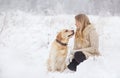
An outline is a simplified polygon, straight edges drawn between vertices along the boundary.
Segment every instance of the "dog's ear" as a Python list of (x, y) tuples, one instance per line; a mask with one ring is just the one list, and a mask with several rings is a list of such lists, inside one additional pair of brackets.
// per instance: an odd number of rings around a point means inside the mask
[(62, 37), (61, 32), (59, 32), (56, 38), (57, 40), (61, 41), (62, 39)]

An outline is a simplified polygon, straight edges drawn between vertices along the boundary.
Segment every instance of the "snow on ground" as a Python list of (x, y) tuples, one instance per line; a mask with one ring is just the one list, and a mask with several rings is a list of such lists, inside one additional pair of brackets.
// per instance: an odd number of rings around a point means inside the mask
[[(100, 44), (100, 51), (102, 55), (103, 56), (92, 58), (90, 58), (82, 63), (78, 66), (78, 71), (74, 73), (65, 73), (67, 72), (61, 73), (57, 72), (53, 73), (50, 73), (46, 71), (46, 60), (48, 57), (49, 52), (50, 44), (55, 38), (56, 34), (62, 29), (66, 28), (71, 29), (75, 29), (74, 15), (66, 15), (48, 16), (44, 16), (27, 13), (19, 11), (15, 11), (17, 12), (4, 12), (0, 13), (0, 27), (1, 31), (0, 36), (0, 78), (119, 78), (120, 76), (119, 74), (120, 70), (120, 61), (119, 63), (120, 56), (119, 47), (120, 49), (119, 39), (120, 41), (119, 29), (120, 21), (120, 17), (114, 16), (115, 17), (110, 16), (108, 17), (96, 16), (92, 16), (90, 15), (89, 17), (91, 21), (95, 26), (99, 34)], [(69, 42), (69, 49), (71, 49), (73, 45), (73, 37)]]

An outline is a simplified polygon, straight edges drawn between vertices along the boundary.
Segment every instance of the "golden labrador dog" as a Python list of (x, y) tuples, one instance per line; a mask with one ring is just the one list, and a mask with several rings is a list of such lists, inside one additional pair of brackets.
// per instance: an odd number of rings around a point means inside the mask
[(52, 44), (52, 46), (50, 52), (49, 57), (47, 61), (47, 65), (48, 71), (52, 71), (52, 72), (56, 71), (60, 71), (60, 72), (64, 71), (65, 67), (66, 69), (66, 65), (65, 61), (67, 56), (67, 48), (68, 50), (67, 45), (69, 40), (74, 34), (74, 30), (70, 30), (64, 29), (63, 30), (59, 32), (56, 38)]

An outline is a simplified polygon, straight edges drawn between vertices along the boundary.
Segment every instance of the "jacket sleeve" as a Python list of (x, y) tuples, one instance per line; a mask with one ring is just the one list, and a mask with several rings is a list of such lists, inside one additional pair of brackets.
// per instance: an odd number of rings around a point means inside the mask
[(90, 43), (91, 44), (90, 47), (79, 49), (74, 51), (74, 52), (78, 51), (82, 51), (83, 53), (88, 54), (88, 53), (92, 55), (100, 55), (100, 53), (98, 51), (99, 43), (98, 36), (97, 32), (93, 30), (94, 31), (92, 31), (89, 33)]

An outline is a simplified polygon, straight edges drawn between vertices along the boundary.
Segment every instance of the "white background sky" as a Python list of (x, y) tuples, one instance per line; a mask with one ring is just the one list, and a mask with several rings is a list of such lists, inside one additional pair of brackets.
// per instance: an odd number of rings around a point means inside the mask
[(44, 14), (48, 15), (51, 14), (49, 15), (60, 14), (72, 14), (81, 13), (85, 13), (93, 15), (103, 14), (106, 15), (120, 15), (120, 10), (119, 8), (120, 0), (0, 0), (0, 11), (16, 10), (18, 10), (18, 9), (23, 11), (32, 12)]

